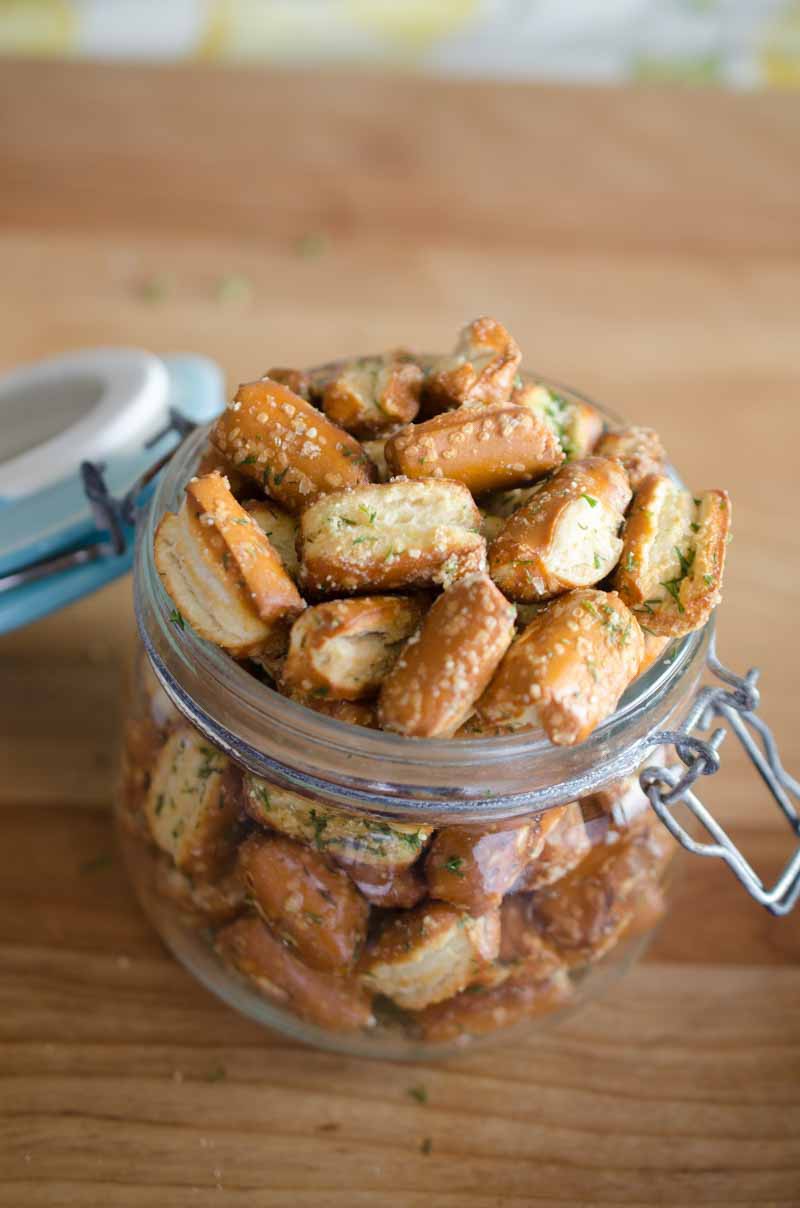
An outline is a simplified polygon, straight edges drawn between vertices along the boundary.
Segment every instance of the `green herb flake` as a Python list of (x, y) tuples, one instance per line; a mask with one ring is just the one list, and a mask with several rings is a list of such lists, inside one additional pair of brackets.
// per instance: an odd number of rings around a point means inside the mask
[(207, 1082), (214, 1083), (222, 1081), (227, 1077), (225, 1068), (221, 1066), (217, 1066), (206, 1074), (205, 1079)]
[(215, 286), (215, 294), (217, 301), (223, 303), (246, 302), (251, 299), (253, 293), (252, 282), (245, 276), (238, 273), (230, 273), (220, 277)]
[(159, 793), (156, 799), (155, 810), (156, 816), (160, 816), (165, 804), (165, 797), (163, 793)]
[(706, 573), (703, 577), (704, 584), (707, 586), (713, 586), (715, 583), (715, 579), (713, 575)]
[(111, 866), (114, 862), (110, 854), (101, 854), (79, 865), (79, 871), (81, 875), (90, 874)]
[(250, 524), (251, 520), (248, 518), (235, 518), (233, 523), (240, 526), (245, 526)]
[(584, 610), (594, 617), (599, 618), (600, 614), (592, 601), (583, 600), (581, 605)]
[(421, 846), (422, 841), (421, 840), (418, 832), (406, 833), (408, 832), (397, 832), (398, 837), (410, 847), (414, 850), (418, 850)]
[(463, 858), (456, 856), (451, 856), (445, 861), (444, 866), (448, 871), (458, 876), (463, 878), (465, 874), (461, 869), (461, 865), (463, 864)]
[(345, 525), (354, 527), (357, 526), (358, 522), (344, 516), (338, 517), (339, 523)]
[(668, 591), (675, 601), (679, 613), (683, 614), (685, 611), (680, 599), (680, 587), (681, 579), (676, 578), (671, 580), (663, 582), (661, 585)]
[(256, 794), (260, 800), (262, 809), (266, 812), (271, 809), (271, 802), (269, 794), (266, 788), (262, 786), (257, 786), (256, 790)]
[(273, 481), (276, 486), (280, 486), (286, 475), (288, 471), (289, 467), (287, 466), (281, 471), (277, 474), (273, 472)]
[(185, 621), (180, 611), (174, 608), (169, 615), (169, 621), (177, 626), (181, 631), (185, 631)]
[(699, 532), (701, 526), (697, 523), (691, 522), (690, 526), (691, 530), (695, 533)]
[(593, 508), (597, 506), (598, 500), (594, 497), (588, 494), (583, 493), (581, 497)]
[(425, 1137), (420, 1144), (420, 1153), (428, 1157), (432, 1151), (432, 1139), (429, 1137)]
[(140, 288), (140, 298), (147, 303), (153, 305), (163, 302), (173, 291), (175, 282), (172, 275), (163, 273), (154, 275), (143, 282)]
[(625, 569), (630, 572), (633, 571), (637, 564), (637, 560), (634, 555), (632, 551), (629, 551), (626, 560)]
[(602, 565), (602, 562), (597, 552), (595, 552), (593, 557), (595, 569), (601, 569)]
[(518, 390), (522, 388), (523, 384), (523, 380), (520, 374), (517, 374), (514, 379), (514, 388)]
[(376, 516), (376, 511), (368, 507), (367, 505), (360, 503), (357, 508), (366, 514), (367, 518), (367, 523), (371, 525), (374, 523)]
[(315, 845), (318, 850), (324, 849), (326, 842), (322, 837), (328, 825), (328, 818), (319, 814), (313, 807), (309, 812), (309, 820), (314, 832), (313, 837)]
[(689, 573), (693, 564), (696, 551), (692, 550), (685, 556), (679, 548), (675, 545), (674, 551), (679, 561), (681, 572), (681, 578), (685, 578)]
[(307, 232), (297, 239), (295, 246), (295, 250), (298, 255), (305, 259), (314, 259), (324, 254), (328, 247), (328, 240), (326, 235), (321, 232)]
[(246, 457), (239, 462), (239, 466), (244, 466), (249, 465), (256, 464), (258, 459), (256, 455), (251, 454)]
[(329, 692), (329, 687), (325, 685), (321, 685), (311, 690), (311, 696), (317, 698), (323, 698), (328, 696)]
[(304, 916), (312, 923), (316, 925), (322, 925), (323, 921), (322, 916), (315, 912), (307, 911)]
[(419, 1103), (425, 1105), (428, 1101), (428, 1093), (426, 1088), (422, 1085), (418, 1085), (408, 1088), (408, 1095)]

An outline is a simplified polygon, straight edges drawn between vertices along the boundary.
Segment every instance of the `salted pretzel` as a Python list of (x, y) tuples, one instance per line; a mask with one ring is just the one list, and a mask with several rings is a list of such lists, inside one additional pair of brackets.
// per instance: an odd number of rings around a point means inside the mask
[(480, 317), (462, 328), (454, 353), (437, 360), (428, 372), (423, 389), (423, 409), (428, 416), (452, 409), (466, 403), (485, 404), (509, 401), (515, 383), (521, 359), (519, 346), (503, 325), (490, 317)]
[(431, 833), (430, 827), (394, 822), (390, 823), (340, 810), (317, 799), (278, 787), (249, 773), (245, 773), (243, 787), (243, 804), (248, 814), (260, 824), (304, 843), (338, 862), (360, 863), (378, 870), (395, 872), (413, 864), (421, 854)]
[(431, 897), (448, 902), (475, 915), (480, 915), (500, 905), (502, 899), (515, 883), (541, 844), (538, 824), (530, 821), (516, 826), (460, 826), (446, 827), (436, 832), (425, 856), (425, 873)]
[(532, 621), (508, 651), (475, 709), (484, 722), (517, 726), (539, 724), (554, 744), (571, 745), (583, 741), (615, 708), (626, 687), (637, 674), (643, 651), (643, 637), (637, 621), (617, 594), (581, 588), (556, 599)]
[(421, 367), (406, 357), (388, 354), (383, 356), (365, 357), (346, 362), (340, 371), (326, 386), (323, 397), (323, 410), (331, 421), (361, 439), (385, 433), (398, 425), (412, 421), (419, 410), (421, 389), (424, 375)]
[(490, 963), (497, 955), (500, 935), (499, 914), (495, 911), (475, 919), (444, 903), (423, 902), (413, 909), (397, 916), (384, 927), (377, 938), (368, 942), (360, 963), (363, 983), (368, 989), (390, 998), (403, 1009), (417, 1010), (450, 997), (464, 989), (483, 966)]
[(460, 579), (437, 599), (383, 681), (379, 699), (379, 718), (383, 728), (414, 737), (451, 737), (469, 715), (507, 649), (513, 636), (515, 610), (484, 573)]
[(257, 484), (263, 492), (294, 513), (326, 493), (366, 484), (374, 474), (374, 469), (356, 440), (300, 396), (281, 383), (266, 378), (239, 387), (235, 397), (212, 429), (211, 440), (223, 455), (234, 463), (238, 471)]
[(539, 889), (560, 879), (578, 865), (591, 849), (591, 843), (579, 803), (572, 802), (564, 807), (555, 825), (549, 828), (539, 851), (530, 858), (514, 886), (515, 891), (530, 891)]
[(524, 407), (506, 403), (477, 407), (464, 407), (440, 414), (420, 424), (406, 426), (387, 441), (385, 449), (386, 463), (393, 473), (411, 478), (446, 478), (464, 483), (474, 495), (511, 488), (541, 477), (558, 467), (564, 458), (554, 430), (543, 419)]
[(169, 855), (178, 869), (192, 876), (209, 878), (219, 873), (232, 858), (239, 807), (239, 773), (226, 757), (205, 742), (201, 736), (187, 726), (181, 726), (169, 735), (152, 768), (144, 809), (151, 836), (156, 845)]
[(540, 383), (525, 381), (515, 387), (511, 397), (512, 402), (527, 408), (550, 425), (567, 460), (581, 459), (594, 452), (603, 431), (603, 418), (596, 409), (582, 400), (570, 398)]
[(480, 532), (480, 514), (468, 490), (462, 484), (443, 480), (401, 481), (377, 484), (324, 496), (301, 514), (299, 542), (302, 586), (314, 595), (348, 594), (364, 591), (377, 592), (436, 584), (445, 585), (464, 575), (485, 569), (485, 544)]
[(540, 1015), (549, 1014), (568, 1003), (572, 995), (572, 985), (566, 972), (563, 968), (543, 980), (529, 979), (524, 967), (505, 969), (505, 976), (495, 986), (484, 986), (477, 982), (458, 995), (426, 1008), (415, 1015), (415, 1024), (426, 1041), (433, 1044), (454, 1043), (465, 1048), (472, 1037), (484, 1036)]
[(634, 491), (640, 487), (645, 478), (653, 474), (663, 474), (667, 461), (666, 451), (659, 435), (654, 429), (640, 426), (629, 426), (621, 429), (609, 431), (600, 438), (595, 451), (597, 455), (618, 458), (625, 468)]
[(216, 936), (216, 948), (223, 960), (231, 964), (253, 984), (264, 996), (323, 1029), (344, 1032), (361, 1030), (374, 1024), (369, 998), (354, 977), (329, 973), (310, 968), (256, 916), (244, 916), (221, 930)]
[(642, 625), (658, 636), (681, 636), (702, 626), (720, 600), (725, 557), (731, 522), (730, 499), (724, 490), (710, 490), (695, 498), (666, 475), (647, 477), (637, 491), (623, 535), (623, 546), (614, 581), (621, 597), (635, 612)]
[(489, 550), (490, 573), (500, 588), (512, 599), (525, 602), (547, 599), (570, 588), (589, 586), (601, 581), (610, 573), (619, 559), (622, 543), (618, 535), (631, 494), (626, 474), (619, 461), (592, 457), (568, 463), (525, 504), (511, 515)]
[(350, 967), (366, 938), (368, 904), (345, 873), (329, 864), (319, 853), (282, 835), (252, 834), (239, 849), (238, 858), (239, 871), (255, 908), (276, 934), (292, 946), (303, 961), (311, 967), (325, 971), (343, 971)]
[(307, 609), (296, 621), (291, 632), (288, 653), (281, 676), (282, 689), (300, 696), (321, 696), (325, 699), (357, 700), (375, 695), (400, 653), (404, 642), (416, 629), (425, 613), (426, 603), (421, 597), (383, 596), (367, 596), (326, 602)]

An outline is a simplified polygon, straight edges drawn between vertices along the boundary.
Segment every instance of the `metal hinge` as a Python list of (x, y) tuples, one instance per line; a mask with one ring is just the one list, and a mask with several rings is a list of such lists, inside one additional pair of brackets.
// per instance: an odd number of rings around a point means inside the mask
[[(795, 837), (800, 839), (800, 818), (797, 807), (800, 796), (800, 783), (784, 770), (771, 729), (755, 714), (759, 704), (758, 670), (752, 669), (742, 678), (719, 663), (712, 636), (707, 665), (722, 685), (708, 685), (701, 688), (680, 729), (658, 731), (651, 736), (653, 746), (673, 745), (682, 763), (665, 767), (647, 766), (640, 774), (640, 784), (661, 821), (680, 844), (695, 855), (716, 857), (724, 860), (755, 900), (776, 915), (788, 914), (800, 896), (800, 842), (775, 884), (768, 889), (720, 824), (691, 789), (699, 777), (715, 774), (720, 768), (719, 748), (728, 731), (723, 727), (715, 728), (708, 739), (695, 737), (692, 730), (709, 731), (715, 719), (722, 718), (738, 738), (785, 817)], [(671, 809), (681, 802), (709, 833), (713, 842), (696, 841), (675, 817)]]

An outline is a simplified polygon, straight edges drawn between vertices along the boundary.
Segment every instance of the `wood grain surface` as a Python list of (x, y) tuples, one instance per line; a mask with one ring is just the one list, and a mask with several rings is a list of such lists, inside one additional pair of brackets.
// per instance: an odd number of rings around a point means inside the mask
[[(103, 342), (205, 352), (221, 361), (232, 385), (277, 363), (309, 362), (402, 341), (429, 350), (449, 346), (460, 323), (478, 313), (497, 313), (517, 335), (530, 365), (575, 384), (641, 422), (657, 425), (691, 485), (727, 487), (733, 495), (735, 537), (719, 626), (721, 655), (736, 668), (763, 666), (764, 709), (796, 771), (800, 515), (800, 101), (788, 95), (562, 89), (244, 70), (118, 68), (0, 63), (0, 366)], [(605, 997), (557, 1029), (439, 1066), (376, 1064), (314, 1053), (260, 1030), (216, 1001), (169, 958), (138, 910), (115, 853), (108, 808), (125, 664), (134, 640), (127, 582), (0, 642), (0, 1046), (0, 1205), (257, 1206), (800, 1205), (800, 918), (774, 920), (748, 900), (722, 866), (685, 856), (672, 912), (646, 960)], [(729, 739), (724, 771), (705, 794), (766, 876), (776, 875), (791, 839)], [(420, 1105), (408, 1091), (423, 1084), (429, 1101)]]

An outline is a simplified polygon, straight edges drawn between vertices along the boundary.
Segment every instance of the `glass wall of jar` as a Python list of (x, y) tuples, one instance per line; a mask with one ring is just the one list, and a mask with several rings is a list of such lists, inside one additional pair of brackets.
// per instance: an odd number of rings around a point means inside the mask
[(171, 949), (202, 982), (240, 1011), (307, 1042), (352, 1053), (399, 1057), (453, 1051), (506, 1036), (516, 1027), (552, 1021), (592, 994), (640, 953), (664, 913), (674, 843), (648, 807), (635, 775), (640, 765), (658, 761), (647, 736), (680, 717), (697, 685), (709, 639), (703, 631), (674, 643), (628, 691), (615, 715), (579, 747), (556, 748), (538, 731), (486, 738), (468, 732), (453, 740), (411, 740), (315, 712), (282, 696), (179, 622), (151, 559), (154, 521), (176, 503), (206, 441), (202, 430), (187, 441), (163, 477), (140, 531), (135, 578), (137, 616), (143, 640), (126, 728), (117, 816), (126, 859), (142, 905)]

